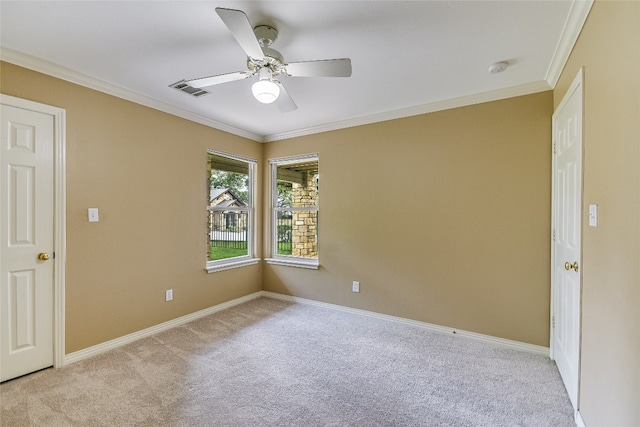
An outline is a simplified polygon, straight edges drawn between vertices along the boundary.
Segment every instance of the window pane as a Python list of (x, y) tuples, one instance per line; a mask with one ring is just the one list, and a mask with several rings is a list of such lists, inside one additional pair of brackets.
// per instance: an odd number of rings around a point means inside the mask
[(250, 193), (250, 166), (248, 162), (216, 154), (208, 153), (209, 179), (208, 206), (208, 225), (209, 243), (208, 260), (212, 261), (250, 255), (249, 235), (251, 235), (250, 228), (250, 217), (249, 213), (251, 200)]
[(217, 260), (248, 255), (248, 212), (244, 211), (210, 211), (210, 249), (209, 260)]
[(209, 154), (210, 166), (211, 166), (210, 185), (210, 201), (225, 194), (225, 200), (235, 199), (240, 202), (246, 207), (249, 203), (249, 164), (245, 162), (213, 154)]
[(302, 211), (296, 210), (285, 210), (283, 211), (277, 211), (276, 253), (279, 255), (288, 255), (296, 257), (309, 258), (317, 258), (318, 254), (317, 247), (317, 238), (318, 212), (306, 210)]
[(277, 165), (277, 188), (276, 207), (318, 207), (318, 162), (315, 160), (300, 163), (281, 165)]

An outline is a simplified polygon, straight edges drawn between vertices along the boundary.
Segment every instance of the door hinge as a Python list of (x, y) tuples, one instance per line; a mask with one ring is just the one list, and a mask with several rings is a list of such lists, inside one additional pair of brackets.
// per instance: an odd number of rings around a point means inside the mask
[(552, 239), (555, 243), (556, 237), (556, 233), (555, 228), (552, 232)]
[(556, 154), (556, 141), (553, 141), (553, 154)]
[(552, 316), (552, 320), (551, 318), (552, 324), (552, 328), (555, 328), (555, 316)]

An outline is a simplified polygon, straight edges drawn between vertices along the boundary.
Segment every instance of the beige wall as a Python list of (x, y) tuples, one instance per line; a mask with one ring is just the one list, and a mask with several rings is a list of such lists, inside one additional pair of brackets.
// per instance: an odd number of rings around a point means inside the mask
[[(67, 353), (78, 350), (262, 289), (285, 293), (375, 311), (544, 346), (548, 346), (549, 288), (550, 135), (552, 93), (548, 92), (263, 145), (3, 62), (1, 92), (67, 109), (67, 278), (66, 289)], [(211, 274), (204, 272), (205, 243), (203, 206), (207, 147), (260, 159), (261, 177), (267, 177), (266, 159), (319, 151), (321, 178), (320, 271), (276, 266), (254, 266)], [(86, 208), (99, 207), (101, 222), (87, 223)], [(164, 303), (164, 289), (174, 288), (174, 302)], [(352, 280), (362, 281), (361, 294), (351, 293)], [(268, 179), (259, 185), (268, 192)]]
[[(640, 426), (640, 120), (640, 1), (606, 2), (596, 1), (570, 58), (554, 91), (554, 104), (558, 105), (580, 67), (584, 67), (584, 181), (583, 238), (582, 353), (580, 388), (580, 411), (586, 426)], [(599, 222), (598, 228), (587, 227), (587, 204), (599, 204)]]
[[(320, 180), (319, 271), (271, 265), (264, 265), (263, 288), (267, 290), (404, 317), (543, 346), (549, 346), (550, 240), (550, 188), (552, 95), (551, 91), (542, 93), (348, 129), (270, 143), (265, 146), (265, 159), (319, 152)], [(361, 293), (351, 293), (352, 280), (361, 281)]]
[[(152, 326), (160, 323), (261, 289), (261, 265), (209, 274), (205, 271), (206, 251), (206, 149), (212, 148), (262, 160), (262, 145), (111, 96), (5, 63), (1, 63), (1, 92), (6, 94), (64, 108), (67, 115), (67, 261), (66, 292), (66, 353), (72, 352)], [(100, 223), (87, 223), (87, 207), (97, 207), (100, 211)], [(174, 289), (174, 301), (164, 302), (164, 290)]]

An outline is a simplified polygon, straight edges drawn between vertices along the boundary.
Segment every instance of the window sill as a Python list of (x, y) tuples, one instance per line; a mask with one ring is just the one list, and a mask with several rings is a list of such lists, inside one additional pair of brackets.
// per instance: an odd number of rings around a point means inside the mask
[(250, 265), (258, 264), (261, 260), (258, 258), (246, 258), (239, 260), (229, 260), (231, 261), (215, 264), (209, 264), (205, 267), (208, 273), (213, 273), (226, 270), (238, 268)]
[(309, 260), (305, 260), (297, 258), (293, 259), (271, 258), (264, 259), (268, 264), (285, 266), (303, 268), (319, 270), (319, 261), (316, 259)]

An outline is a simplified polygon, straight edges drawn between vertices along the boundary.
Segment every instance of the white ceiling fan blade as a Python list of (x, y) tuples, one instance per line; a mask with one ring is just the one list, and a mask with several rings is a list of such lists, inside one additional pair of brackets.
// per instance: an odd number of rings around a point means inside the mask
[(264, 60), (264, 54), (255, 36), (251, 23), (245, 13), (239, 10), (222, 8), (216, 8), (216, 11), (236, 40), (248, 56), (256, 60)]
[(278, 81), (274, 80), (274, 83), (276, 83), (280, 89), (280, 94), (276, 102), (278, 108), (282, 113), (293, 111), (298, 108), (288, 92), (286, 90), (283, 84)]
[(285, 65), (286, 74), (295, 77), (350, 77), (352, 72), (351, 61), (349, 58), (343, 58), (339, 59), (335, 59), (311, 61), (297, 62), (289, 63)]
[(184, 81), (192, 87), (197, 88), (203, 88), (219, 84), (245, 79), (251, 76), (253, 74), (249, 72), (235, 72), (231, 73), (224, 74), (201, 78), (190, 80)]

